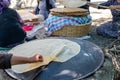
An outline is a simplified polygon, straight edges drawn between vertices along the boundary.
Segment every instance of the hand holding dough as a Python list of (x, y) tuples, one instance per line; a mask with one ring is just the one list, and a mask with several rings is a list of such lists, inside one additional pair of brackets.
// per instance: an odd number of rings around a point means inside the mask
[(9, 53), (12, 53), (17, 56), (24, 56), (29, 57), (35, 54), (36, 53), (41, 53), (39, 54), (43, 56), (43, 60), (45, 61), (41, 62), (28, 64), (18, 65), (12, 66), (12, 69), (17, 72), (19, 73), (26, 72), (24, 71), (34, 69), (43, 65), (47, 65), (48, 64), (52, 61), (60, 62), (64, 62), (70, 59), (75, 56), (79, 53), (80, 53), (80, 50), (81, 48), (79, 44), (75, 42), (65, 39), (44, 39), (40, 40), (35, 40), (28, 42), (25, 43), (17, 46), (10, 50)]

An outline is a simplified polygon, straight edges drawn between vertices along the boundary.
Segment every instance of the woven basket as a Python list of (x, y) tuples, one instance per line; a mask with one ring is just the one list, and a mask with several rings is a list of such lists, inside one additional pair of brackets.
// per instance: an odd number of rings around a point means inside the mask
[(64, 26), (63, 28), (52, 33), (52, 36), (60, 36), (73, 37), (77, 37), (86, 35), (90, 32), (91, 22), (88, 23), (79, 25), (80, 26)]

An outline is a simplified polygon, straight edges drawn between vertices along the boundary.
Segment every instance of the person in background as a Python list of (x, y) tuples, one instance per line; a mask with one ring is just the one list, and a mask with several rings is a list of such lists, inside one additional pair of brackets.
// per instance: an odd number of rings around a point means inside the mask
[(37, 7), (36, 5), (34, 12), (33, 10), (33, 14), (37, 15), (38, 14), (39, 14), (40, 9), (39, 8), (39, 4), (40, 0), (37, 0)]
[(33, 11), (29, 11), (32, 13), (36, 15), (38, 15), (40, 10), (39, 7), (39, 2), (42, 0), (37, 0), (37, 5), (36, 5), (34, 10)]
[[(120, 35), (119, 30), (120, 32), (120, 0), (107, 0), (109, 1), (100, 4), (100, 6), (97, 6), (99, 10), (100, 9), (110, 9), (111, 11), (112, 17), (112, 21), (110, 21), (101, 25), (97, 28), (96, 29), (97, 34), (101, 35), (105, 37), (112, 38), (116, 38)], [(89, 5), (93, 7), (95, 6), (93, 5)]]
[(6, 69), (11, 68), (12, 65), (16, 65), (20, 64), (31, 63), (40, 61), (41, 63), (43, 61), (43, 57), (41, 55), (37, 54), (31, 57), (30, 57), (16, 56), (12, 54), (7, 54), (7, 52), (0, 52), (0, 69)]
[(26, 33), (22, 28), (22, 27), (24, 23), (20, 16), (19, 15), (16, 11), (10, 8), (9, 9), (10, 1), (11, 0), (0, 0), (0, 47), (13, 47), (21, 43), (23, 43), (25, 36), (26, 38)]
[(51, 9), (56, 7), (55, 2), (54, 0), (40, 0), (39, 5), (39, 9), (40, 9), (39, 13), (41, 16), (42, 14), (45, 20), (48, 16), (50, 12), (50, 8)]
[[(88, 9), (87, 10), (89, 11), (89, 5), (87, 4), (85, 5), (84, 5), (78, 8)], [(86, 0), (84, 1), (90, 2), (92, 0)]]

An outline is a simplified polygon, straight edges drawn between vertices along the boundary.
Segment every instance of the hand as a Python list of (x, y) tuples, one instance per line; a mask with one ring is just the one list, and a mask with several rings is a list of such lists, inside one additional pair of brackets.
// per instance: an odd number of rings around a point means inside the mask
[(31, 63), (40, 61), (41, 63), (43, 61), (43, 57), (39, 54), (37, 54), (31, 57), (29, 57), (29, 62)]
[(30, 13), (35, 14), (35, 10), (31, 11), (29, 11)]
[(112, 9), (117, 9), (118, 6), (111, 5), (110, 7), (109, 5), (109, 9), (114, 10)]
[(43, 61), (43, 57), (39, 54), (37, 54), (31, 57), (27, 57), (19, 56), (12, 56), (11, 61), (11, 65), (24, 64), (28, 63), (39, 62), (39, 61), (42, 62)]
[(87, 5), (94, 8), (98, 8), (98, 5), (93, 3), (87, 3)]

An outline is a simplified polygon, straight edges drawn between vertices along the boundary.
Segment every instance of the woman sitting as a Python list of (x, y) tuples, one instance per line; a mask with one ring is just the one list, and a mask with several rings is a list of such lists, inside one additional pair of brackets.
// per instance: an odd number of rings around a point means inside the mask
[(112, 17), (112, 21), (110, 21), (99, 26), (96, 30), (96, 32), (100, 35), (105, 36), (103, 37), (116, 38), (120, 35), (119, 30), (120, 32), (120, 0), (107, 0), (109, 1), (99, 4), (102, 6), (98, 6), (98, 9), (111, 9)]
[(40, 8), (39, 14), (43, 16), (45, 20), (47, 18), (50, 12), (50, 8), (51, 9), (56, 7), (55, 2), (54, 0), (39, 0), (39, 10)]
[(15, 10), (8, 8), (8, 7), (10, 4), (10, 0), (0, 0), (0, 47), (14, 47), (14, 46), (23, 42), (25, 37), (26, 37), (26, 32), (24, 32), (23, 28), (22, 30), (23, 22), (19, 15)]

